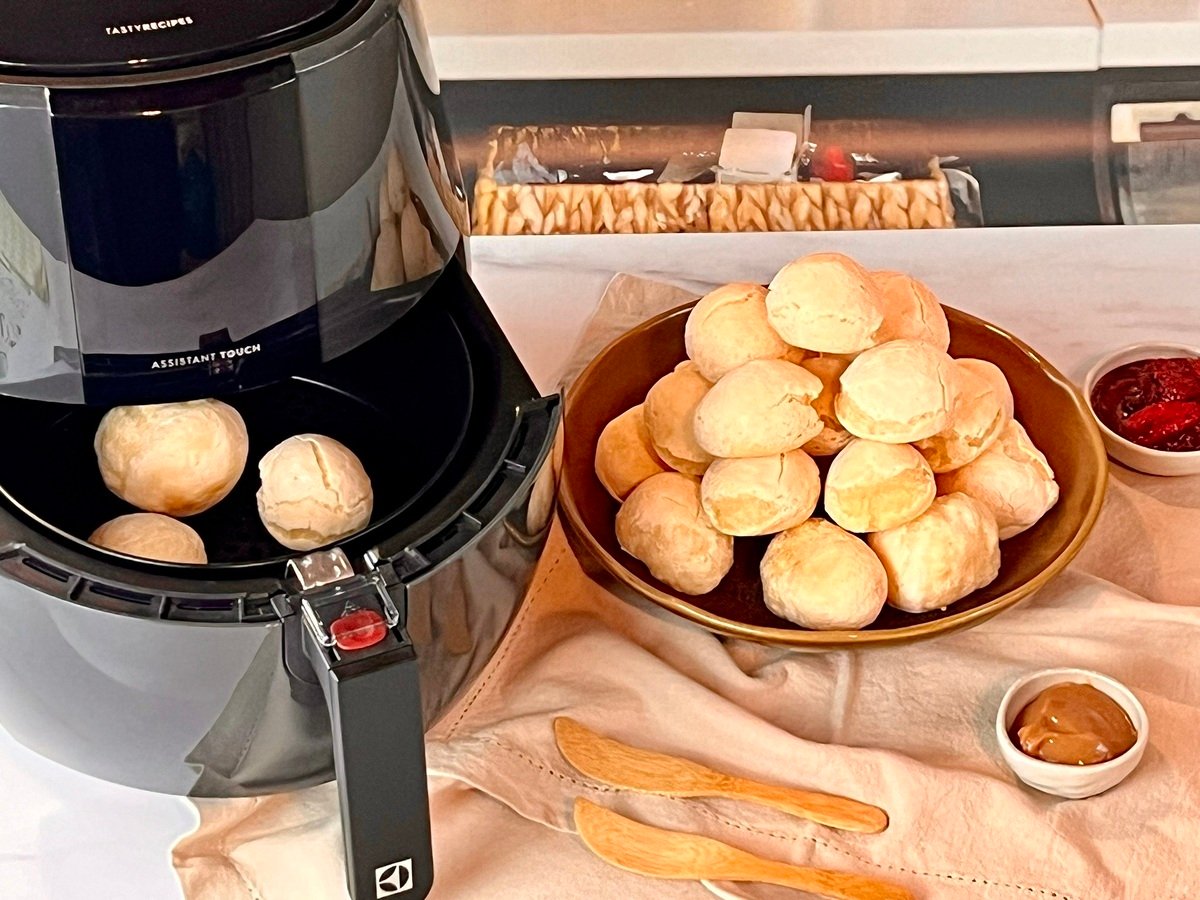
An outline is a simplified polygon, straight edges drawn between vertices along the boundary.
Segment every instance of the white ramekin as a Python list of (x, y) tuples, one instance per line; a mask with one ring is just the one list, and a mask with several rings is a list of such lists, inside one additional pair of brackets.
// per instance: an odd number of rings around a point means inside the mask
[(1140, 360), (1164, 357), (1200, 357), (1200, 348), (1170, 342), (1144, 342), (1127, 346), (1102, 358), (1087, 374), (1084, 385), (1084, 398), (1097, 421), (1108, 455), (1131, 468), (1150, 474), (1168, 476), (1195, 474), (1200, 473), (1200, 451), (1172, 452), (1143, 447), (1120, 436), (1107, 427), (1091, 407), (1091, 391), (1101, 377), (1119, 366)]
[[(1002, 756), (1009, 767), (1027, 785), (1043, 792), (1070, 799), (1080, 799), (1096, 795), (1116, 785), (1131, 773), (1141, 760), (1148, 742), (1149, 728), (1146, 712), (1132, 692), (1113, 678), (1090, 670), (1074, 668), (1056, 668), (1033, 672), (1017, 680), (1004, 695), (997, 712), (995, 727), (996, 736)], [(1028, 756), (1015, 745), (1009, 734), (1012, 724), (1022, 709), (1046, 688), (1059, 683), (1080, 683), (1089, 684), (1107, 694), (1124, 709), (1137, 733), (1135, 744), (1124, 754), (1106, 762), (1083, 766), (1048, 762)]]

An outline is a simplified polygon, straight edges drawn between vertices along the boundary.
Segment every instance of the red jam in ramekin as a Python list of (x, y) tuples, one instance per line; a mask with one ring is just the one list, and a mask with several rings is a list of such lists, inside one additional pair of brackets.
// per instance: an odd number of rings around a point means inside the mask
[(1140, 446), (1152, 449), (1179, 452), (1200, 450), (1200, 359), (1186, 357), (1146, 359), (1124, 364), (1104, 374), (1096, 383), (1091, 393), (1091, 404), (1100, 421), (1114, 433)]

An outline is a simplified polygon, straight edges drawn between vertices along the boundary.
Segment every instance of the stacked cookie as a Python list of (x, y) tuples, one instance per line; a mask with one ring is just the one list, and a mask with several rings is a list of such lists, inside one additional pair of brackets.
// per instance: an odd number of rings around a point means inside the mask
[(732, 566), (734, 538), (773, 536), (760, 565), (764, 601), (772, 612), (807, 628), (858, 629), (873, 622), (886, 602), (912, 613), (944, 607), (989, 584), (1000, 571), (1000, 541), (1029, 528), (1057, 501), (1058, 488), (1049, 464), (1014, 418), (1013, 396), (1002, 370), (987, 361), (949, 357), (950, 331), (942, 308), (928, 287), (902, 273), (868, 271), (840, 254), (815, 254), (787, 264), (769, 285), (727, 284), (698, 301), (684, 331), (688, 358), (654, 385), (643, 403), (609, 422), (597, 443), (596, 473), (608, 491), (621, 503), (615, 530), (622, 548), (645, 563), (655, 577), (685, 594), (702, 594), (715, 589)]

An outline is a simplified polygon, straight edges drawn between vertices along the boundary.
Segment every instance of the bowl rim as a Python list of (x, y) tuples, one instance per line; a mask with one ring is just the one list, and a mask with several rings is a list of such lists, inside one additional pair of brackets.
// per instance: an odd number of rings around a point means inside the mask
[[(1015, 680), (1005, 693), (998, 707), (995, 723), (996, 737), (1007, 765), (1015, 772), (1018, 764), (1031, 777), (1039, 775), (1052, 779), (1058, 779), (1070, 772), (1101, 776), (1128, 766), (1136, 766), (1148, 743), (1150, 727), (1149, 718), (1143, 705), (1131, 689), (1116, 678), (1095, 670), (1079, 667), (1055, 667), (1029, 672)], [(1043, 760), (1026, 755), (1010, 738), (1005, 722), (1015, 696), (1020, 689), (1036, 679), (1050, 677), (1054, 679), (1045, 688), (1068, 682), (1077, 675), (1094, 678), (1116, 687), (1123, 696), (1118, 697), (1108, 694), (1124, 711), (1133, 724), (1135, 719), (1141, 719), (1141, 727), (1135, 726), (1137, 734), (1134, 744), (1125, 752), (1105, 762), (1084, 766)]]
[[(1084, 381), (1084, 399), (1089, 411), (1101, 430), (1102, 436), (1119, 446), (1152, 459), (1173, 460), (1200, 460), (1200, 450), (1186, 451), (1169, 451), (1146, 447), (1129, 440), (1110, 429), (1101, 419), (1092, 406), (1091, 398), (1092, 390), (1101, 377), (1117, 367), (1112, 365), (1112, 361), (1129, 353), (1151, 348), (1159, 348), (1170, 350), (1185, 351), (1194, 358), (1200, 358), (1200, 347), (1171, 341), (1141, 341), (1132, 343), (1106, 354), (1089, 369)], [(1147, 356), (1143, 359), (1151, 359), (1156, 357)]]
[[(960, 630), (987, 619), (1029, 597), (1058, 575), (1078, 554), (1094, 526), (1103, 504), (1109, 475), (1107, 453), (1095, 417), (1076, 385), (1019, 338), (988, 321), (943, 304), (944, 309), (1009, 341), (1039, 365), (1053, 381), (1068, 392), (1083, 415), (1090, 454), (1098, 472), (1098, 487), (1072, 540), (1040, 572), (1024, 584), (971, 609), (929, 621), (889, 629), (867, 630), (817, 630), (750, 625), (713, 614), (641, 580), (604, 548), (584, 524), (569, 479), (562, 479), (559, 500), (566, 524), (609, 574), (626, 588), (718, 634), (797, 649), (818, 651), (898, 644)], [(577, 386), (585, 381), (619, 343), (632, 335), (647, 331), (665, 320), (684, 314), (697, 304), (697, 299), (660, 313), (613, 339), (592, 359), (566, 391), (563, 421), (566, 441), (574, 397), (578, 395)]]

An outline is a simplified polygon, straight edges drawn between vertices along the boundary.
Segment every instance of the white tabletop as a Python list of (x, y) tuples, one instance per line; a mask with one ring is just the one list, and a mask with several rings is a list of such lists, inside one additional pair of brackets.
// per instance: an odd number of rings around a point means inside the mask
[(1200, 4), (1195, 0), (1091, 0), (1102, 25), (1100, 55), (1102, 67), (1159, 66), (1200, 66)]
[(1096, 17), (1088, 0), (1009, 0), (999, 3), (950, 0), (675, 0), (423, 0), (438, 75), (446, 80), (655, 77), (715, 77), (865, 74), (1081, 71), (1097, 68), (1100, 38)]
[(192, 831), (198, 822), (196, 810), (185, 800), (110, 784), (51, 763), (20, 746), (0, 727), (0, 865), (0, 896), (5, 900), (99, 900), (103, 898), (170, 900), (183, 896), (171, 864), (170, 849), (176, 839)]
[[(1031, 343), (1069, 375), (1079, 377), (1102, 350), (1137, 340), (1164, 337), (1200, 344), (1200, 302), (1193, 289), (1200, 276), (1200, 226), (968, 230), (889, 233), (619, 236), (473, 239), (471, 249), (475, 277), (531, 373), (543, 388), (550, 388), (609, 279), (620, 270), (661, 278), (700, 289), (716, 281), (767, 279), (789, 258), (820, 249), (839, 249), (853, 254), (868, 266), (905, 269), (929, 281), (945, 302), (997, 322)], [(170, 900), (181, 895), (170, 865), (170, 846), (195, 826), (196, 816), (186, 801), (106, 784), (37, 758), (0, 730), (0, 896), (5, 900), (91, 900), (113, 898)], [(442, 848), (447, 859), (466, 865), (475, 849)], [(495, 803), (493, 827), (505, 828), (512, 814)], [(451, 823), (443, 823), (442, 835), (464, 842)]]

